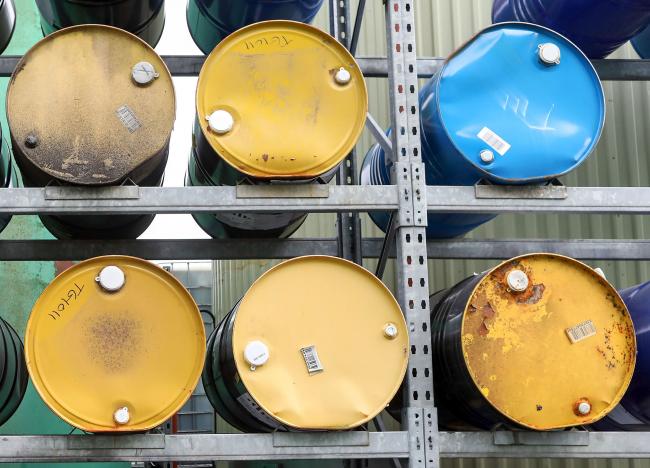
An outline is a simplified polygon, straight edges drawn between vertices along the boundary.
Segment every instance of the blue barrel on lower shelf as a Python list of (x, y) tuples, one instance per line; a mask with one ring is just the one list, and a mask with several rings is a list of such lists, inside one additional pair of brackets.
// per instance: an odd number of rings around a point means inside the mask
[[(605, 104), (602, 86), (592, 65), (582, 52), (561, 35), (540, 26), (520, 23), (504, 23), (489, 27), (473, 38), (450, 57), (439, 72), (420, 90), (422, 157), (425, 167), (427, 185), (473, 185), (482, 180), (497, 184), (543, 184), (576, 168), (590, 155), (600, 138), (605, 118)], [(447, 238), (461, 236), (495, 216), (490, 214), (437, 214), (429, 213), (427, 234), (431, 238)], [(392, 161), (378, 145), (369, 150), (361, 169), (361, 183), (368, 185), (389, 184)], [(371, 217), (379, 227), (385, 230), (388, 218), (387, 213), (372, 213)]]
[(188, 0), (187, 11), (187, 21), (190, 32), (195, 43), (204, 54), (209, 54), (219, 42), (232, 33), (248, 25), (262, 21), (275, 20), (291, 20), (306, 23), (311, 23), (323, 4), (323, 0)]
[(566, 36), (585, 52), (588, 57), (597, 59), (606, 57), (641, 31), (650, 23), (650, 1), (646, 0), (494, 0), (492, 15), (493, 22), (516, 21), (538, 24), (552, 29)]
[(637, 344), (637, 360), (630, 385), (619, 405), (605, 418), (592, 427), (598, 430), (614, 431), (621, 430), (647, 430), (650, 425), (650, 281), (640, 285), (625, 289), (619, 292), (628, 309), (634, 325)]

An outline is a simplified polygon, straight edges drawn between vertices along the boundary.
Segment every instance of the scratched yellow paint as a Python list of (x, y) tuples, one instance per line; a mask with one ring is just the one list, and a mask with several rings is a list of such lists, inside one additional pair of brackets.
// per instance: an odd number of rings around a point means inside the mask
[[(630, 382), (636, 357), (636, 344), (632, 322), (625, 306), (614, 288), (588, 266), (569, 258), (546, 254), (532, 254), (508, 261), (491, 271), (476, 287), (467, 305), (463, 321), (462, 347), (466, 363), (474, 382), (489, 402), (504, 415), (520, 425), (537, 429), (552, 429), (594, 422), (608, 413), (620, 400)], [(521, 293), (509, 291), (505, 276), (514, 268), (525, 271), (529, 279), (528, 289)], [(596, 334), (572, 344), (565, 330), (588, 320), (595, 324)], [(591, 414), (578, 416), (574, 407), (581, 398), (586, 398), (592, 406)]]
[[(28, 369), (35, 387), (47, 405), (60, 417), (74, 426), (89, 432), (119, 432), (142, 431), (158, 426), (181, 408), (196, 386), (202, 370), (205, 351), (205, 335), (201, 316), (191, 296), (174, 277), (150, 262), (134, 258), (117, 256), (96, 258), (76, 265), (59, 275), (45, 290), (35, 304), (26, 328), (25, 349)], [(127, 282), (119, 292), (106, 293), (95, 280), (102, 268), (114, 264), (124, 271)], [(131, 418), (128, 424), (119, 427), (113, 420), (113, 413), (120, 407), (128, 407)]]
[[(266, 412), (287, 425), (303, 429), (347, 429), (359, 426), (373, 418), (386, 407), (400, 387), (407, 367), (409, 342), (406, 324), (399, 306), (389, 290), (372, 274), (358, 265), (336, 258), (310, 255), (285, 262), (268, 271), (255, 282), (240, 303), (233, 329), (233, 351), (238, 372), (248, 392)], [(263, 341), (269, 348), (269, 361), (253, 371), (244, 359), (244, 348), (253, 340)], [(321, 372), (310, 375), (300, 349), (314, 345), (323, 368)], [(384, 328), (390, 322), (398, 328), (397, 336), (391, 340), (384, 335)]]
[[(221, 42), (208, 57), (199, 76), (196, 100), (198, 118), (202, 131), (215, 151), (231, 165), (243, 173), (260, 178), (280, 178), (303, 179), (316, 177), (337, 166), (355, 145), (364, 127), (368, 104), (367, 90), (362, 74), (354, 59), (345, 48), (323, 31), (305, 24), (288, 21), (270, 21), (256, 24), (240, 30)], [(218, 110), (227, 110), (235, 119), (234, 129), (225, 135), (218, 135), (209, 130), (206, 117)], [(342, 87), (335, 82), (334, 73), (344, 66), (351, 73), (351, 81)]]

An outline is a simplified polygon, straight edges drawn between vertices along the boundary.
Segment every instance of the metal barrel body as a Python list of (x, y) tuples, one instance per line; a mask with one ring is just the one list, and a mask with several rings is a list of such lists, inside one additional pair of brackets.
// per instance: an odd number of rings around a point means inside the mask
[(95, 433), (142, 432), (158, 426), (175, 414), (190, 397), (200, 378), (205, 354), (205, 332), (201, 315), (191, 295), (174, 276), (150, 262), (132, 257), (108, 256), (95, 258), (76, 264), (59, 275), (43, 292), (34, 306), (26, 328), (25, 347), (29, 372), (35, 387), (46, 404), (62, 419), (81, 430)]
[[(605, 120), (605, 102), (601, 83), (592, 65), (580, 50), (559, 34), (540, 26), (518, 23), (505, 23), (489, 27), (478, 34), (448, 58), (442, 69), (420, 90), (422, 155), (427, 185), (473, 185), (482, 180), (497, 184), (543, 184), (576, 168), (590, 155), (599, 140)], [(429, 214), (427, 236), (434, 238), (446, 238), (460, 236), (495, 216), (488, 214)], [(362, 166), (361, 181), (365, 184), (388, 184), (391, 163), (380, 147), (375, 146), (368, 153)], [(386, 217), (374, 214), (373, 219), (385, 230)]]
[(620, 294), (630, 313), (635, 328), (638, 352), (636, 365), (630, 385), (619, 406), (595, 427), (599, 430), (633, 430), (646, 429), (650, 423), (650, 308), (650, 281), (640, 285), (621, 290)]
[[(207, 396), (217, 412), (231, 425), (244, 432), (298, 431), (305, 430), (343, 430), (357, 427), (372, 419), (384, 409), (401, 385), (407, 366), (409, 345), (406, 324), (398, 304), (388, 289), (368, 271), (350, 262), (335, 257), (312, 256), (297, 258), (277, 265), (259, 278), (245, 295), (223, 319), (208, 339), (203, 381)], [(322, 295), (328, 295), (327, 302), (314, 300)]]
[[(13, 168), (11, 152), (9, 145), (5, 138), (3, 138), (1, 130), (0, 131), (0, 187), (7, 188), (17, 185), (15, 172)], [(2, 215), (0, 218), (0, 232), (5, 229), (11, 220), (12, 216), (10, 215)]]
[(101, 24), (118, 27), (138, 36), (154, 48), (158, 42), (163, 32), (165, 21), (165, 0), (92, 0), (88, 1), (68, 0), (35, 0), (41, 16), (41, 25), (44, 35), (48, 35), (60, 29), (76, 25), (91, 24)]
[(631, 41), (632, 45), (634, 49), (641, 58), (646, 59), (650, 58), (650, 27), (646, 27), (646, 28), (634, 37)]
[(0, 54), (7, 47), (13, 35), (16, 22), (16, 12), (14, 0), (0, 0)]
[(625, 305), (616, 291), (603, 277), (589, 267), (575, 260), (551, 254), (531, 254), (512, 259), (485, 273), (474, 275), (455, 286), (432, 296), (432, 354), (436, 404), (442, 426), (453, 430), (474, 429), (494, 429), (500, 426), (545, 430), (590, 424), (601, 419), (614, 409), (625, 393), (634, 370), (636, 351), (633, 325)]
[[(199, 77), (196, 99), (196, 113), (191, 154), (185, 185), (203, 186), (325, 183), (332, 179), (339, 164), (353, 148), (363, 130), (367, 111), (367, 92), (361, 70), (347, 50), (322, 31), (302, 23), (287, 21), (268, 21), (243, 28), (222, 41), (207, 58)], [(306, 219), (305, 213), (218, 213), (194, 216), (196, 221), (207, 233), (216, 238), (233, 237), (289, 237)]]
[(565, 36), (576, 44), (589, 58), (598, 59), (606, 57), (640, 32), (650, 23), (650, 3), (646, 0), (535, 0), (494, 0), (492, 15), (493, 22), (517, 21), (538, 24), (552, 29)]
[(8, 421), (18, 408), (24, 396), (28, 382), (28, 374), (23, 346), (21, 339), (9, 323), (0, 318), (0, 426)]
[[(13, 149), (25, 186), (40, 187), (51, 185), (83, 186), (88, 188), (121, 185), (162, 186), (175, 114), (175, 95), (171, 76), (164, 63), (151, 47), (137, 37), (117, 28), (100, 25), (84, 25), (65, 29), (48, 36), (33, 47), (24, 57), (14, 73), (8, 90), (7, 111)], [(82, 216), (66, 215), (62, 216), (40, 216), (46, 227), (58, 238), (136, 238), (145, 230), (154, 218), (150, 215)], [(103, 43), (101, 48), (95, 47), (97, 42)]]
[(190, 32), (196, 44), (205, 54), (209, 54), (219, 42), (232, 33), (250, 24), (271, 20), (289, 20), (307, 23), (311, 23), (323, 4), (323, 0), (188, 0), (187, 7), (187, 21)]

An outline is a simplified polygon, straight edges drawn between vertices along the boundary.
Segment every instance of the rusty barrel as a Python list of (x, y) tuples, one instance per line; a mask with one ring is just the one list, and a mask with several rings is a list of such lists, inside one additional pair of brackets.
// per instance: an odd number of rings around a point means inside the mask
[(309, 430), (341, 430), (354, 428), (368, 422), (384, 409), (401, 385), (407, 367), (409, 343), (408, 332), (400, 307), (388, 289), (372, 274), (358, 265), (338, 258), (322, 256), (310, 256), (296, 258), (277, 265), (259, 278), (220, 323), (209, 338), (203, 381), (207, 396), (216, 410), (228, 423), (244, 432), (263, 432)]
[(108, 256), (91, 259), (77, 264), (60, 274), (43, 292), (34, 306), (26, 328), (25, 347), (29, 372), (35, 387), (45, 403), (60, 417), (71, 425), (88, 432), (141, 432), (157, 427), (178, 411), (190, 397), (200, 378), (205, 352), (205, 333), (201, 315), (191, 295), (174, 276), (150, 262), (132, 257)]
[(634, 328), (628, 309), (616, 290), (598, 273), (588, 266), (570, 258), (552, 254), (530, 254), (511, 259), (484, 273), (467, 278), (455, 286), (431, 296), (433, 375), (436, 389), (435, 398), (442, 426), (453, 430), (470, 428), (491, 429), (501, 426), (539, 430), (557, 429), (594, 423), (604, 417), (618, 404), (628, 387), (634, 370), (636, 355)]
[[(57, 185), (83, 187), (89, 190), (84, 197), (102, 196), (97, 189), (123, 185), (158, 186), (162, 184), (175, 114), (175, 98), (171, 75), (162, 59), (144, 41), (120, 29), (99, 25), (87, 25), (68, 28), (54, 33), (40, 41), (25, 54), (13, 74), (7, 93), (7, 114), (14, 155), (25, 185), (29, 187), (46, 187), (55, 193)], [(54, 215), (40, 217), (46, 227), (58, 238), (137, 238), (151, 223), (153, 216), (127, 215), (108, 216), (104, 215)]]
[(74, 0), (35, 0), (41, 17), (41, 27), (45, 36), (65, 27), (86, 24), (103, 24), (117, 27), (135, 34), (153, 47), (158, 43), (162, 34), (165, 22), (165, 0), (88, 0), (84, 1)]
[[(208, 57), (199, 75), (196, 97), (196, 114), (191, 155), (186, 180), (187, 186), (295, 185), (324, 183), (330, 181), (338, 166), (354, 147), (364, 127), (368, 104), (367, 91), (362, 73), (354, 59), (344, 47), (330, 36), (316, 28), (300, 23), (288, 21), (270, 21), (249, 26), (236, 32), (220, 43)], [(292, 234), (306, 218), (306, 213), (220, 213), (194, 215), (197, 222), (211, 237), (286, 237)]]

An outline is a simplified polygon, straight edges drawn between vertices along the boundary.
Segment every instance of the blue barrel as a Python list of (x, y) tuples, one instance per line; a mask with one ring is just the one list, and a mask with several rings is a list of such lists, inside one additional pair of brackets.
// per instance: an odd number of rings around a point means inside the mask
[(585, 52), (588, 57), (595, 59), (606, 57), (641, 31), (650, 23), (650, 1), (646, 0), (494, 0), (492, 15), (493, 22), (517, 21), (538, 24), (552, 29), (566, 36)]
[[(605, 118), (605, 102), (601, 83), (589, 60), (564, 37), (544, 27), (520, 23), (503, 23), (486, 28), (452, 55), (438, 73), (420, 90), (422, 153), (427, 185), (474, 185), (482, 179), (498, 184), (539, 184), (569, 172), (582, 163), (594, 149), (601, 134)], [(488, 214), (428, 214), (428, 237), (445, 238), (460, 236), (495, 216)], [(390, 161), (378, 144), (369, 151), (362, 166), (361, 182), (369, 185), (390, 184)], [(385, 230), (388, 217), (386, 213), (372, 213), (371, 217), (379, 227)]]
[(250, 24), (270, 20), (291, 20), (306, 23), (311, 23), (323, 4), (323, 0), (188, 0), (187, 11), (187, 21), (189, 29), (195, 43), (205, 54), (209, 54), (220, 41), (232, 33)]
[(593, 427), (599, 430), (633, 430), (647, 427), (650, 423), (650, 281), (646, 283), (623, 290), (619, 292), (628, 309), (634, 325), (637, 343), (637, 361), (629, 388), (619, 404), (609, 415)]
[(637, 53), (641, 58), (646, 59), (650, 58), (650, 27), (646, 27), (643, 31), (634, 37), (631, 41), (634, 48)]

